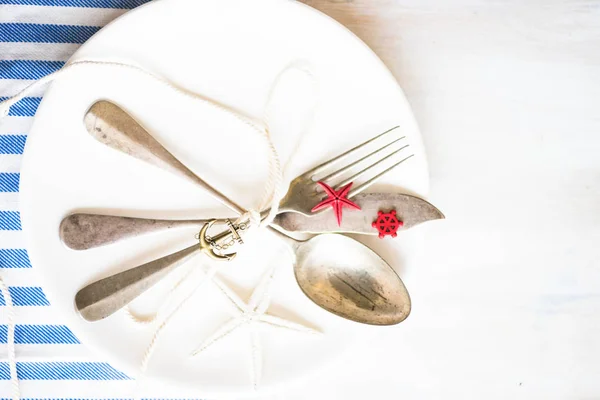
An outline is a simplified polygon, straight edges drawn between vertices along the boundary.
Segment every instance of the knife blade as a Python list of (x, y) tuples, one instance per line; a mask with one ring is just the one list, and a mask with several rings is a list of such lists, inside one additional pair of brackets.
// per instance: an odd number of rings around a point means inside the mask
[(373, 235), (378, 235), (378, 230), (371, 225), (377, 219), (379, 211), (388, 212), (395, 209), (397, 218), (404, 223), (399, 232), (428, 221), (445, 218), (442, 212), (430, 203), (418, 197), (406, 194), (396, 193), (363, 193), (355, 196), (351, 199), (360, 206), (361, 210), (344, 209), (344, 216), (339, 227), (332, 209), (306, 217), (300, 213), (288, 212), (280, 214), (275, 218), (274, 223), (289, 232), (315, 233), (313, 234), (334, 232), (341, 233), (355, 233)]

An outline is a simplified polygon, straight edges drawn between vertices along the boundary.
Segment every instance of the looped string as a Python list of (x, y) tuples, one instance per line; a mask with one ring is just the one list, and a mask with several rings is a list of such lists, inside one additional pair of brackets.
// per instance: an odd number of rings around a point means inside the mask
[[(163, 84), (189, 99), (201, 102), (229, 115), (248, 126), (262, 139), (268, 152), (269, 174), (263, 190), (263, 195), (258, 209), (250, 209), (237, 219), (236, 223), (248, 222), (249, 228), (255, 231), (270, 224), (277, 215), (279, 203), (282, 197), (284, 176), (278, 153), (272, 141), (270, 123), (274, 94), (282, 78), (288, 71), (297, 70), (308, 76), (315, 87), (315, 79), (306, 64), (295, 62), (283, 69), (274, 80), (267, 97), (261, 125), (239, 112), (176, 85), (164, 78), (135, 65), (109, 61), (82, 60), (69, 63), (61, 69), (42, 78), (26, 87), (14, 96), (0, 103), (0, 120), (8, 115), (11, 107), (38, 87), (50, 82), (72, 70), (83, 67), (102, 67), (133, 70)], [(144, 317), (134, 314), (129, 307), (125, 308), (126, 315), (135, 323), (144, 326), (158, 324), (141, 361), (137, 387), (139, 387), (144, 377), (160, 336), (171, 320), (201, 286), (205, 282), (211, 280), (217, 271), (214, 264), (183, 298), (170, 312), (166, 311), (173, 299), (184, 283), (190, 279), (194, 270), (192, 267), (173, 285), (162, 304), (154, 315)], [(9, 314), (7, 345), (9, 349), (9, 362), (12, 383), (15, 388), (13, 400), (19, 400), (19, 395), (14, 348), (14, 323), (12, 319), (12, 305), (9, 292), (0, 278), (0, 288), (3, 292)], [(300, 141), (312, 123), (316, 104), (314, 100), (306, 125), (302, 131), (291, 155), (288, 159), (288, 165), (300, 146)], [(261, 222), (261, 215), (258, 210), (263, 210), (270, 207), (270, 213)], [(140, 390), (136, 390), (134, 398), (138, 398)]]

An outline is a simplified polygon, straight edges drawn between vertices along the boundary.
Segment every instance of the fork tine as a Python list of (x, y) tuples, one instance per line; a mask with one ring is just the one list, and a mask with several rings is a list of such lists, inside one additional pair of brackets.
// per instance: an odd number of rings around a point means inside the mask
[(367, 145), (380, 138), (390, 132), (400, 127), (396, 126), (359, 145), (326, 162), (320, 165), (305, 173), (305, 175), (313, 175), (317, 174), (330, 166), (347, 157), (357, 151), (361, 149), (362, 147)]
[(374, 151), (358, 160), (352, 163), (351, 163), (335, 172), (334, 172), (327, 176), (318, 180), (325, 182), (329, 181), (343, 174), (358, 164), (376, 154), (382, 151), (401, 140), (406, 138), (404, 136), (393, 141)]
[(414, 156), (413, 154), (408, 156), (374, 177), (365, 182), (359, 186), (353, 189), (349, 192), (347, 197), (350, 198), (358, 194), (370, 186), (382, 177), (388, 173), (396, 167), (407, 160)]
[(355, 181), (358, 178), (370, 170), (398, 153), (409, 146), (408, 144), (396, 150), (380, 160), (373, 164), (367, 167), (348, 178), (337, 184), (335, 189), (337, 190), (351, 182)]

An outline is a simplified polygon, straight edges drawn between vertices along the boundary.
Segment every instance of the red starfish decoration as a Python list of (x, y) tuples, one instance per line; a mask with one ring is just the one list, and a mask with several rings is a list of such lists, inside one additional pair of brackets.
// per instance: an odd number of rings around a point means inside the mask
[(311, 209), (313, 213), (329, 206), (333, 208), (337, 218), (338, 226), (341, 226), (342, 216), (342, 208), (345, 206), (360, 210), (360, 206), (348, 199), (347, 196), (353, 183), (352, 182), (343, 187), (338, 192), (324, 182), (319, 181), (318, 184), (324, 189), (328, 196), (327, 198)]

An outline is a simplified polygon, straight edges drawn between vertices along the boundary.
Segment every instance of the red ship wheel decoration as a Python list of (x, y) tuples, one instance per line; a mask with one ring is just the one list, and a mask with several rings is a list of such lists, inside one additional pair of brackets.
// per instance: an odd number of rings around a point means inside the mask
[(388, 214), (381, 211), (378, 212), (378, 216), (376, 220), (371, 225), (378, 230), (379, 234), (379, 238), (383, 238), (388, 235), (392, 236), (393, 238), (397, 236), (397, 230), (403, 226), (403, 222), (397, 218), (395, 210), (391, 210)]
[[(342, 211), (344, 207), (354, 208), (360, 210), (360, 206), (346, 198), (349, 193), (352, 183), (346, 185), (337, 191), (323, 182), (319, 181), (318, 184), (323, 188), (328, 197), (312, 208), (311, 212), (316, 212), (328, 207), (332, 207), (337, 220), (338, 226), (341, 226), (342, 218)], [(403, 222), (398, 219), (396, 215), (396, 210), (392, 210), (387, 213), (379, 210), (377, 219), (372, 223), (372, 227), (377, 229), (379, 233), (379, 237), (383, 238), (388, 235), (396, 238), (398, 229), (403, 226)]]

